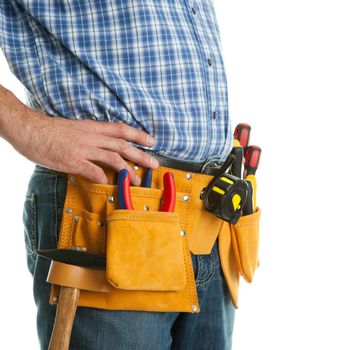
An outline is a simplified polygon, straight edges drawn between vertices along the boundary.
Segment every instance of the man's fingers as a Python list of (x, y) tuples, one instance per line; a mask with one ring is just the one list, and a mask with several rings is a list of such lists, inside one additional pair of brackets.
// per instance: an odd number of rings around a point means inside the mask
[(90, 181), (95, 183), (108, 184), (108, 179), (106, 176), (104, 171), (98, 166), (87, 160), (83, 160), (80, 164), (77, 165), (77, 173), (81, 176), (82, 176), (86, 178)]
[(131, 184), (135, 186), (140, 185), (141, 181), (140, 177), (136, 174), (134, 170), (118, 153), (100, 149), (94, 151), (96, 152), (92, 152), (90, 159), (94, 161), (98, 161), (113, 169), (117, 172), (123, 169), (127, 169), (130, 174)]
[(110, 123), (115, 125), (113, 125), (117, 132), (116, 137), (118, 137), (127, 141), (131, 141), (145, 146), (152, 146), (154, 143), (154, 139), (152, 136), (141, 130), (134, 128), (123, 123)]
[(95, 133), (99, 133), (104, 135), (123, 139), (127, 141), (131, 141), (145, 146), (152, 146), (154, 143), (154, 138), (147, 133), (143, 131), (130, 126), (122, 122), (106, 122), (90, 121), (82, 120), (78, 122), (85, 122), (85, 128), (90, 127), (91, 131)]
[(110, 137), (102, 136), (96, 140), (96, 146), (102, 148), (119, 153), (121, 157), (145, 168), (150, 168), (154, 169), (159, 166), (159, 162), (152, 156), (145, 152), (138, 149), (130, 144), (124, 140), (119, 139)]
[(159, 164), (158, 160), (146, 153), (130, 145), (129, 145), (125, 148), (124, 148), (121, 154), (124, 158), (133, 162), (136, 164), (141, 166), (145, 168), (149, 168), (153, 169), (158, 168)]

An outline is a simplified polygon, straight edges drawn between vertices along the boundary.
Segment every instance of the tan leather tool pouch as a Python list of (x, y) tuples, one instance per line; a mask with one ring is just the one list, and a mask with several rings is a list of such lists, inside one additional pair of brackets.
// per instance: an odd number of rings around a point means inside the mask
[[(152, 188), (130, 186), (130, 192), (134, 210), (117, 209), (117, 188), (115, 175), (110, 173), (110, 184), (100, 184), (92, 183), (79, 176), (68, 175), (64, 213), (62, 219), (58, 247), (63, 248), (78, 247), (94, 253), (106, 254), (106, 270), (94, 270), (102, 277), (91, 282), (101, 284), (90, 290), (81, 288), (80, 282), (76, 287), (81, 289), (78, 305), (113, 310), (132, 310), (174, 312), (200, 312), (195, 282), (194, 273), (187, 235), (189, 221), (188, 218), (190, 201), (185, 200), (189, 194), (183, 185), (189, 181), (183, 181), (183, 175), (176, 174), (177, 191), (175, 212), (160, 212), (163, 193), (163, 174), (167, 169), (155, 170)], [(59, 286), (53, 286), (50, 303), (55, 303), (59, 293)], [(56, 280), (54, 275), (51, 281)]]
[(169, 291), (176, 291), (184, 289), (186, 284), (186, 275), (184, 261), (184, 252), (178, 214), (165, 212), (153, 211), (123, 210), (115, 210), (107, 217), (107, 278), (111, 285), (117, 288), (128, 290)]
[(254, 273), (259, 265), (258, 250), (259, 252), (259, 226), (261, 210), (258, 207), (255, 212), (249, 215), (240, 217), (239, 221), (234, 225), (230, 225), (231, 237), (232, 246), (238, 269), (238, 270), (247, 282), (252, 282)]

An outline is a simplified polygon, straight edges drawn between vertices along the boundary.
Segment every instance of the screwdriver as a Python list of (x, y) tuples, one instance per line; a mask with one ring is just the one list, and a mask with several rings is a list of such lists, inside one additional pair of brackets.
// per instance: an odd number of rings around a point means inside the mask
[(243, 147), (244, 152), (245, 154), (249, 143), (249, 142), (251, 127), (249, 124), (245, 123), (241, 123), (237, 125), (234, 132), (234, 139), (238, 140), (241, 146)]
[(255, 175), (256, 172), (259, 164), (261, 152), (261, 148), (259, 146), (251, 145), (252, 146), (248, 146), (248, 147), (245, 154), (245, 159), (244, 178), (245, 178), (249, 175)]

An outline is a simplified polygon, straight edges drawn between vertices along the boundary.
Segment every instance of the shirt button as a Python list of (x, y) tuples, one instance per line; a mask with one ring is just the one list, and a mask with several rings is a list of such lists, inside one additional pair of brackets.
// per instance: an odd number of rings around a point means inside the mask
[(196, 9), (194, 8), (192, 8), (192, 11), (195, 16), (196, 13)]
[(217, 117), (217, 113), (215, 110), (213, 113), (213, 118), (216, 119)]
[(211, 66), (212, 66), (212, 61), (209, 57), (208, 61), (208, 65)]

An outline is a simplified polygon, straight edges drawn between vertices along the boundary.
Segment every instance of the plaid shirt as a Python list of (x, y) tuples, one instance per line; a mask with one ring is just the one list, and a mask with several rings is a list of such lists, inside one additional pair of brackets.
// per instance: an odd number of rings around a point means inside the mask
[(150, 133), (157, 140), (152, 150), (169, 157), (199, 162), (225, 159), (232, 147), (232, 133), (228, 110), (227, 83), (222, 59), (220, 36), (212, 0), (53, 0), (0, 0), (0, 45), (7, 59), (11, 70), (26, 88), (29, 104), (49, 115), (80, 119), (88, 118), (102, 121), (123, 122)]

